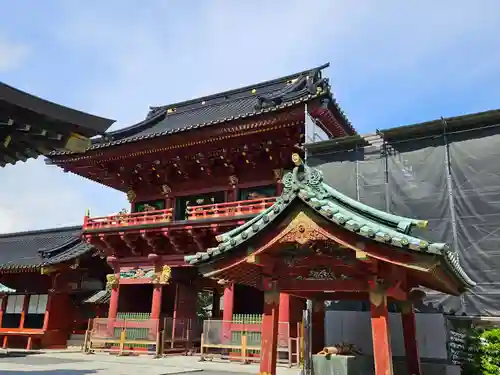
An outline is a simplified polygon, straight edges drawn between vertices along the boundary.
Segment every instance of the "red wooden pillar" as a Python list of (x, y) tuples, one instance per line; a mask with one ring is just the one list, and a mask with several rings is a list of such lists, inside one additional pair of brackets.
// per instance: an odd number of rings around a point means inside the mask
[(279, 312), (280, 298), (279, 293), (274, 290), (269, 291), (264, 291), (264, 312), (262, 326), (260, 374), (263, 375), (276, 375), (277, 353), (279, 322)]
[(402, 312), (401, 314), (405, 349), (408, 374), (413, 375), (422, 375), (421, 368), (418, 344), (416, 334), (416, 317), (412, 302), (406, 301), (401, 305)]
[[(159, 284), (153, 284), (152, 302), (150, 319), (158, 321), (160, 319), (162, 298), (163, 285)], [(156, 274), (159, 275), (161, 272), (162, 267), (159, 261), (160, 257), (154, 253), (148, 254), (148, 258), (152, 263)]]
[(113, 269), (114, 273), (114, 280), (111, 285), (106, 287), (111, 287), (111, 294), (109, 303), (108, 320), (109, 324), (107, 325), (111, 328), (114, 327), (114, 322), (116, 319), (118, 311), (119, 295), (120, 285), (119, 287), (120, 267), (117, 258), (113, 256), (107, 257), (107, 261)]
[(5, 295), (0, 297), (0, 328), (2, 327), (3, 315), (6, 308), (7, 296)]
[(53, 292), (49, 292), (48, 296), (47, 303), (44, 315), (43, 328), (43, 330), (47, 330), (48, 328), (50, 316), (50, 312), (53, 299)]
[(153, 284), (152, 304), (151, 311), (151, 319), (160, 319), (161, 311), (162, 294), (163, 290), (163, 285), (159, 284), (155, 284), (154, 286)]
[(230, 283), (225, 286), (223, 304), (224, 302), (222, 321), (223, 319), (222, 335), (223, 335), (221, 344), (229, 344), (231, 341), (231, 326), (233, 317), (233, 313), (235, 292), (235, 287), (234, 283)]
[(388, 317), (387, 296), (385, 291), (377, 290), (375, 286), (370, 291), (371, 313), (371, 321), (374, 359), (375, 367), (375, 375), (393, 375), (392, 351), (391, 347), (389, 327)]
[(325, 306), (323, 300), (312, 300), (312, 314), (311, 318), (312, 326), (312, 336), (311, 349), (313, 355), (319, 352), (324, 348), (325, 344)]
[(29, 303), (29, 295), (24, 295), (23, 305), (20, 319), (19, 328), (24, 328), (24, 325), (28, 309)]
[[(280, 293), (279, 316), (279, 322), (282, 324), (288, 324), (287, 328), (289, 336), (293, 338), (298, 337), (297, 325), (302, 319), (302, 312), (304, 308), (304, 304), (302, 300), (294, 296), (290, 295), (286, 293)], [(281, 331), (285, 327), (280, 327), (280, 333)]]

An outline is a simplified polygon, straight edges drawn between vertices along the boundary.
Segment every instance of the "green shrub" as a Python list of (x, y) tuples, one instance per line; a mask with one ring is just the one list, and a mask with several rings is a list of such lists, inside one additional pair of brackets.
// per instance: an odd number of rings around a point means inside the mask
[(480, 361), (482, 373), (480, 374), (487, 375), (496, 375), (500, 374), (500, 328), (486, 330), (479, 335), (479, 343), (481, 355), (481, 361)]
[(500, 375), (500, 328), (494, 328), (492, 329), (475, 329), (471, 331), (467, 341), (468, 351), (475, 353), (474, 357), (472, 361), (463, 365), (462, 368), (462, 375)]

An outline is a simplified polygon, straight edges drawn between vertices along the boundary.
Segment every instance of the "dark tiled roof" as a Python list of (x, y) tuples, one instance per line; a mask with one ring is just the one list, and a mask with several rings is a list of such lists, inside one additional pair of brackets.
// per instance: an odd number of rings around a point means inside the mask
[(91, 144), (90, 137), (102, 134), (109, 128), (114, 121), (85, 113), (50, 102), (24, 92), (0, 82), (0, 138), (3, 144), (0, 151), (0, 167), (43, 155), (47, 155), (53, 150), (69, 150), (78, 151)]
[[(152, 107), (146, 119), (140, 123), (106, 134), (105, 139), (97, 140), (90, 149), (98, 149), (120, 144), (172, 134), (259, 115), (283, 109), (321, 97), (329, 98), (339, 115), (347, 133), (352, 135), (354, 131), (349, 121), (332, 96), (330, 90), (328, 79), (322, 77), (321, 71), (329, 65), (327, 64), (319, 67), (276, 79), (237, 89), (187, 101), (158, 107)], [(69, 154), (69, 152), (55, 152), (50, 155), (58, 155)]]
[(115, 121), (105, 118), (93, 115), (77, 110), (54, 103), (30, 94), (15, 88), (4, 83), (0, 82), (0, 101), (15, 107), (19, 110), (29, 112), (31, 116), (36, 115), (41, 120), (47, 123), (54, 123), (57, 127), (66, 126), (76, 126), (81, 134), (90, 137), (106, 132)]
[(81, 226), (63, 228), (5, 234), (0, 235), (0, 270), (26, 270), (35, 269), (45, 265), (56, 264), (73, 259), (92, 250), (91, 246), (81, 240)]
[(109, 303), (111, 296), (111, 291), (106, 289), (107, 290), (102, 290), (97, 292), (85, 300), (84, 303), (99, 304), (105, 304)]
[(295, 201), (299, 200), (333, 223), (369, 239), (401, 249), (435, 255), (443, 259), (443, 266), (451, 272), (466, 287), (471, 287), (475, 285), (474, 281), (470, 279), (461, 266), (459, 261), (457, 252), (451, 249), (449, 245), (444, 243), (432, 243), (411, 234), (412, 227), (426, 227), (428, 222), (399, 216), (375, 209), (340, 193), (330, 186), (323, 182), (323, 177), (320, 171), (303, 164), (298, 155), (294, 155), (294, 161), (297, 165), (292, 172), (287, 173), (283, 179), (284, 188), (281, 196), (277, 199), (275, 204), (244, 224), (218, 237), (219, 246), (184, 258), (190, 265), (203, 265), (223, 256), (260, 233)]
[(16, 293), (15, 292), (17, 291), (4, 285), (0, 283), (0, 294)]

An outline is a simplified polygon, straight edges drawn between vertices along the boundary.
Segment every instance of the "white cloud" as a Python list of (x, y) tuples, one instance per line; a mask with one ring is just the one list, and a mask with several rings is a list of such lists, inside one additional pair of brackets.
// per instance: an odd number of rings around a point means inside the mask
[[(500, 26), (496, 19), (500, 9), (500, 2), (493, 0), (483, 0), (480, 7), (469, 1), (423, 1), (412, 3), (389, 0), (374, 2), (370, 0), (347, 1), (333, 0), (301, 1), (177, 1), (126, 2), (60, 2), (62, 13), (46, 27), (52, 27), (54, 40), (98, 63), (102, 79), (86, 82), (86, 90), (81, 90), (76, 79), (68, 89), (80, 92), (80, 107), (92, 112), (119, 119), (119, 127), (144, 119), (149, 105), (160, 105), (275, 77), (330, 61), (332, 65), (328, 73), (341, 103), (356, 126), (369, 124), (371, 128), (377, 127), (377, 115), (408, 107), (415, 101), (423, 101), (428, 93), (443, 87), (463, 89), (488, 76), (498, 77), (500, 56)], [(0, 170), (2, 184), (6, 177), (10, 183), (0, 188), (0, 231), (76, 223), (81, 223), (84, 208), (92, 207), (95, 214), (104, 214), (117, 211), (126, 204), (123, 195), (77, 177), (62, 173), (56, 167), (48, 167), (38, 161), (18, 165), (11, 169)], [(0, 39), (0, 57), (3, 50)]]
[(4, 72), (16, 69), (23, 63), (28, 56), (30, 51), (27, 45), (13, 41), (4, 36), (0, 35), (0, 72)]

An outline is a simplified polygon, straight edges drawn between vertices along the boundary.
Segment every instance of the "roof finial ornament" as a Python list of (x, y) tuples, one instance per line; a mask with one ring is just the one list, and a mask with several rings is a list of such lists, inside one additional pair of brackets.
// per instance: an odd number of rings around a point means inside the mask
[(293, 153), (292, 156), (292, 160), (296, 166), (300, 166), (304, 164), (303, 163), (302, 159), (298, 153)]

